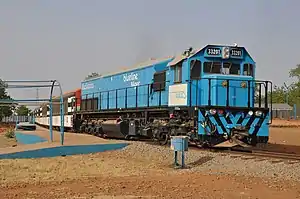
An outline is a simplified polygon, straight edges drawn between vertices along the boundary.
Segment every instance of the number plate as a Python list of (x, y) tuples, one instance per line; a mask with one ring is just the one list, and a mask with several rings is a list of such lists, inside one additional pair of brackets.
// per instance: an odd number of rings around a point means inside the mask
[(217, 55), (221, 55), (221, 49), (217, 48), (207, 48), (207, 55), (211, 55), (216, 56)]
[(234, 57), (242, 57), (242, 50), (240, 49), (231, 49), (230, 51), (230, 55)]

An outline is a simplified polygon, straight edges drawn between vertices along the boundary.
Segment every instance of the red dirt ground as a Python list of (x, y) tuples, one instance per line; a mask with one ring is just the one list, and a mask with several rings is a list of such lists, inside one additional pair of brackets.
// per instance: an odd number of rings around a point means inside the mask
[(273, 119), (272, 122), (271, 127), (300, 127), (300, 120), (291, 120), (277, 119)]
[(10, 185), (1, 186), (0, 195), (1, 198), (41, 198), (45, 199), (64, 198), (117, 198), (121, 199), (132, 198), (145, 198), (178, 199), (186, 198), (197, 199), (205, 198), (224, 199), (235, 199), (246, 198), (265, 199), (269, 198), (276, 199), (290, 199), (299, 198), (300, 192), (300, 184), (291, 184), (287, 182), (279, 182), (265, 181), (261, 179), (227, 176), (209, 175), (205, 175), (197, 173), (187, 173), (168, 175), (153, 173), (145, 176), (107, 177), (91, 177), (59, 182), (55, 181), (49, 182), (39, 182), (35, 184), (20, 182), (16, 182)]
[[(270, 198), (274, 199), (285, 198), (291, 199), (296, 198), (300, 198), (300, 183), (288, 181), (275, 181), (271, 179), (261, 178), (240, 177), (228, 175), (221, 175), (217, 173), (212, 175), (206, 175), (201, 172), (191, 172), (185, 171), (171, 172), (170, 169), (152, 169), (148, 166), (155, 163), (146, 161), (137, 160), (133, 158), (124, 158), (115, 156), (114, 152), (105, 152), (91, 157), (86, 155), (75, 157), (66, 157), (66, 164), (60, 164), (62, 167), (57, 168), (57, 162), (62, 162), (64, 157), (40, 159), (38, 165), (33, 161), (29, 159), (25, 169), (24, 164), (25, 162), (17, 160), (2, 160), (4, 165), (10, 168), (21, 168), (11, 174), (6, 170), (5, 176), (0, 176), (0, 198), (6, 199), (29, 198), (41, 198), (45, 199), (68, 198), (117, 198), (121, 199), (130, 198), (164, 198), (169, 199), (194, 198), (199, 199), (203, 198), (228, 199), (248, 198), (263, 199)], [(300, 148), (300, 131), (296, 128), (271, 128), (270, 135), (270, 143), (280, 143), (282, 147), (289, 147), (288, 145), (296, 145)], [(86, 165), (87, 169), (95, 169), (93, 176), (84, 176), (82, 165)], [(66, 134), (70, 143), (77, 143), (79, 138), (71, 134)], [(91, 161), (95, 161), (98, 156), (102, 157), (98, 166), (89, 165)], [(64, 179), (58, 175), (58, 170), (62, 171), (69, 177)], [(90, 141), (90, 136), (85, 136), (81, 135), (80, 140), (85, 138), (87, 142), (95, 142), (94, 139)], [(47, 137), (48, 133), (37, 131), (36, 134)], [(81, 166), (77, 166), (79, 158), (81, 162)], [(30, 162), (35, 163), (35, 166), (30, 167)], [(57, 133), (55, 137), (55, 142), (58, 142)], [(143, 174), (135, 171), (142, 169)], [(120, 170), (126, 166), (131, 168)], [(36, 167), (36, 170), (31, 169)]]

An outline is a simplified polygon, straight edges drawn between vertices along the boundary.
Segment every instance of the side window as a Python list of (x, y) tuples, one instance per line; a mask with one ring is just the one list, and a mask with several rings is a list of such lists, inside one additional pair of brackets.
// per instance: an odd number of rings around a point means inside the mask
[(154, 92), (157, 91), (161, 91), (165, 90), (166, 82), (165, 83), (166, 79), (166, 71), (162, 72), (158, 72), (154, 74), (154, 78), (153, 87)]
[(204, 73), (209, 73), (220, 74), (221, 72), (221, 62), (205, 62), (204, 65)]
[(240, 75), (240, 64), (230, 63), (223, 63), (223, 70), (224, 68), (223, 72), (228, 75)]
[(251, 64), (244, 64), (243, 71), (243, 75), (250, 76), (252, 76), (252, 78), (254, 74), (253, 73), (253, 65)]
[(201, 75), (201, 62), (198, 60), (192, 60), (190, 66), (190, 78), (193, 79), (200, 79)]
[(173, 65), (174, 71), (174, 82), (177, 83), (181, 83), (182, 81), (182, 62), (179, 63), (177, 63), (174, 67)]

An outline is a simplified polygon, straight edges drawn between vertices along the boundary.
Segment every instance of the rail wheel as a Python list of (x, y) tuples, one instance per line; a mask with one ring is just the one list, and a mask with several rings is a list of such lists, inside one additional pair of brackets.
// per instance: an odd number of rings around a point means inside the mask
[(168, 143), (169, 137), (168, 133), (164, 132), (161, 132), (159, 137), (158, 141), (160, 145), (166, 145)]

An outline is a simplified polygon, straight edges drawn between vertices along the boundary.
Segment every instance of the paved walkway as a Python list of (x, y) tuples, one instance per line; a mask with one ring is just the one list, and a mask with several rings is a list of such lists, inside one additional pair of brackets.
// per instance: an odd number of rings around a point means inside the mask
[[(36, 131), (17, 131), (20, 133), (36, 135), (46, 139), (48, 141), (40, 143), (24, 145), (18, 143), (17, 147), (12, 147), (0, 148), (0, 154), (12, 153), (17, 152), (31, 150), (37, 149), (54, 147), (61, 146), (60, 141), (60, 132), (54, 131), (53, 132), (53, 142), (50, 142), (50, 134), (48, 129), (42, 128), (37, 126), (37, 127)], [(108, 140), (90, 135), (65, 132), (64, 146), (79, 145), (86, 145), (101, 144), (122, 143), (122, 141), (110, 140)]]

